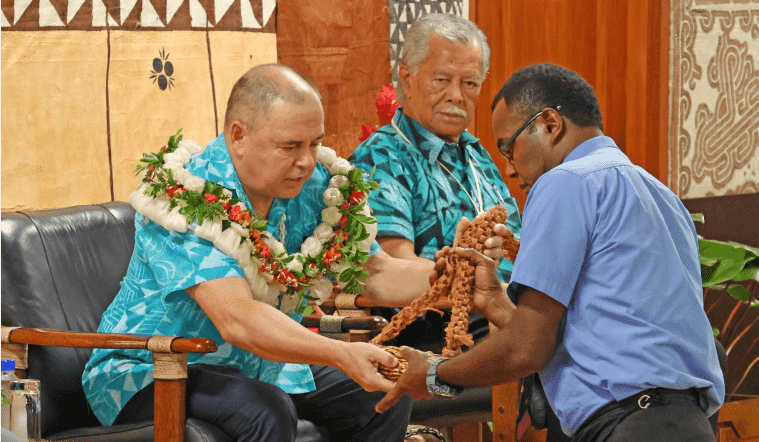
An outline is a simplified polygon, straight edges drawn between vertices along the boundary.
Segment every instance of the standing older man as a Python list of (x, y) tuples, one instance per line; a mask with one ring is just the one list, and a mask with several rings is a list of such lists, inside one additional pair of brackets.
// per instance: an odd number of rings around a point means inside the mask
[(471, 250), (456, 250), (477, 264), (474, 306), (499, 327), (498, 331), (462, 355), (444, 361), (407, 348), (401, 353), (410, 360), (408, 369), (378, 407), (381, 412), (404, 392), (416, 397), (428, 396), (428, 385), (476, 386), (495, 385), (539, 372), (551, 407), (555, 410), (564, 432), (578, 442), (662, 441), (673, 442), (715, 441), (708, 419), (724, 400), (725, 386), (711, 329), (703, 308), (697, 235), (691, 217), (679, 199), (664, 185), (628, 159), (611, 138), (603, 136), (600, 107), (591, 86), (576, 73), (552, 64), (537, 64), (519, 70), (504, 85), (493, 102), (493, 128), (501, 152), (509, 162), (507, 170), (529, 194), (525, 208), (522, 242), (508, 289), (520, 299), (515, 307), (497, 280), (493, 261)]
[[(403, 106), (398, 109), (391, 123), (379, 129), (358, 147), (351, 158), (352, 162), (366, 173), (374, 172), (373, 179), (379, 182), (381, 189), (370, 196), (372, 211), (378, 222), (378, 243), (393, 257), (425, 262), (432, 269), (434, 254), (444, 246), (452, 246), (457, 224), (463, 215), (470, 219), (498, 204), (505, 205), (509, 213), (507, 227), (519, 237), (521, 223), (517, 206), (489, 154), (466, 129), (472, 120), (481, 88), (489, 67), (490, 52), (485, 35), (470, 21), (450, 14), (429, 14), (421, 17), (410, 26), (406, 34), (399, 72), (401, 87), (398, 94)], [(402, 332), (393, 343), (439, 352), (444, 344), (444, 319), (436, 313), (427, 313), (424, 320), (417, 321)], [(488, 333), (488, 322), (475, 313), (470, 319), (470, 330), (477, 339)], [(500, 263), (499, 275), (506, 283), (509, 279), (513, 264), (504, 258)], [(395, 312), (383, 311), (386, 316)]]
[[(245, 273), (235, 257), (228, 256), (212, 243), (192, 233), (169, 230), (140, 214), (135, 219), (135, 252), (120, 291), (103, 316), (99, 331), (162, 335), (204, 336), (216, 341), (220, 350), (210, 355), (190, 355), (187, 386), (187, 415), (212, 423), (238, 441), (285, 441), (295, 439), (297, 418), (305, 418), (329, 430), (333, 441), (401, 441), (410, 415), (410, 400), (402, 402), (387, 415), (378, 415), (373, 407), (393, 384), (377, 373), (377, 364), (394, 366), (398, 361), (378, 347), (365, 343), (346, 343), (328, 339), (299, 326), (300, 314), (292, 312), (288, 315), (261, 301), (263, 288), (248, 284)], [(310, 83), (290, 69), (280, 65), (262, 65), (249, 70), (234, 86), (227, 108), (224, 133), (212, 141), (203, 152), (190, 158), (183, 170), (204, 181), (222, 185), (263, 220), (268, 220), (268, 234), (283, 242), (287, 250), (296, 251), (322, 221), (323, 195), (331, 176), (316, 160), (317, 149), (324, 136), (324, 116), (320, 96)], [(97, 418), (105, 425), (151, 420), (153, 413), (153, 367), (149, 353), (142, 351), (95, 349), (82, 377), (84, 389)], [(388, 257), (375, 242), (366, 270), (372, 275), (367, 283), (373, 292), (402, 304), (429, 288), (427, 267)]]

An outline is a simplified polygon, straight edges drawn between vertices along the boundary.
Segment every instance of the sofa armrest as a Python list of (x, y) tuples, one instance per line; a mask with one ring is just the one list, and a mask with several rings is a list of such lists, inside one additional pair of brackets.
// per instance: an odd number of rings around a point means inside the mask
[[(4, 353), (10, 353), (17, 362), (19, 369), (25, 370), (27, 366), (26, 347), (30, 345), (89, 348), (112, 348), (148, 350), (152, 352), (154, 364), (155, 399), (154, 435), (156, 441), (181, 442), (185, 440), (185, 401), (188, 353), (210, 353), (216, 351), (217, 346), (214, 341), (204, 338), (189, 338), (100, 333), (86, 333), (37, 328), (23, 328), (2, 326), (2, 342)], [(24, 377), (23, 371), (20, 375)]]
[[(42, 328), (22, 328), (2, 326), (2, 344), (11, 343), (62, 347), (95, 348), (127, 349), (148, 350), (148, 343), (150, 336), (127, 334), (99, 333), (90, 333), (66, 331)], [(206, 338), (177, 338), (171, 340), (170, 351), (174, 353), (210, 353), (216, 351), (217, 347), (215, 342)]]

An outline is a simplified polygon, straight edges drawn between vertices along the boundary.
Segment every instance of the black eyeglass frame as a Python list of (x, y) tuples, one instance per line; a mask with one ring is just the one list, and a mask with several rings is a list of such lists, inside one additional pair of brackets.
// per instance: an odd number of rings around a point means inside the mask
[[(507, 150), (508, 148), (524, 130), (528, 127), (542, 114), (545, 109), (541, 109), (541, 110), (524, 123), (515, 133), (504, 142), (497, 146), (499, 152), (507, 161), (513, 165), (513, 150), (510, 155), (507, 155)], [(557, 113), (561, 108), (561, 104), (551, 109), (557, 110)]]

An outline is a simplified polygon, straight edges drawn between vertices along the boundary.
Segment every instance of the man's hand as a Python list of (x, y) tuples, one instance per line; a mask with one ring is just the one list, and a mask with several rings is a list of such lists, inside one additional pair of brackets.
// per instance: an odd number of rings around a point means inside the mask
[(509, 299), (505, 292), (505, 287), (501, 282), (497, 273), (498, 262), (480, 253), (473, 249), (466, 249), (458, 247), (451, 251), (462, 258), (469, 260), (475, 267), (475, 284), (473, 296), (473, 309), (482, 313), (490, 319), (488, 313), (489, 311), (502, 308), (504, 302), (508, 301), (510, 307), (515, 308)]
[(400, 348), (401, 354), (408, 362), (408, 366), (393, 387), (375, 407), (376, 412), (381, 413), (392, 407), (404, 394), (409, 396), (414, 399), (428, 398), (432, 396), (427, 387), (426, 382), (427, 371), (430, 365), (437, 357), (431, 353), (427, 352), (423, 352), (404, 346)]
[(475, 265), (475, 287), (473, 297), (473, 309), (481, 313), (490, 321), (497, 325), (501, 324), (516, 308), (505, 292), (505, 284), (502, 284), (497, 273), (498, 262), (472, 249), (466, 249), (458, 247), (452, 249), (446, 246), (436, 253), (435, 272), (430, 277), (431, 286), (446, 267), (447, 263), (446, 257), (451, 253), (455, 253), (468, 260)]
[[(498, 262), (503, 256), (503, 252), (501, 249), (505, 238), (513, 235), (504, 224), (496, 224), (494, 228), (495, 235), (487, 239), (484, 243), (484, 254), (497, 262), (496, 267), (498, 266)], [(458, 247), (460, 238), (471, 223), (466, 217), (462, 217), (457, 226), (453, 247)], [(436, 252), (435, 258), (436, 262), (438, 259), (438, 255)]]
[(364, 343), (352, 343), (345, 346), (345, 351), (341, 352), (335, 366), (345, 373), (360, 385), (367, 391), (389, 391), (396, 385), (378, 372), (378, 365), (383, 365), (389, 367), (396, 367), (399, 362), (393, 355), (372, 344)]

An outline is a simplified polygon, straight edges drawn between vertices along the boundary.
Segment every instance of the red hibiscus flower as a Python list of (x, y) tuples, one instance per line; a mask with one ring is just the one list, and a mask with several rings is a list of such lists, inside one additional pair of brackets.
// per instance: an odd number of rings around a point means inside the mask
[(362, 124), (361, 132), (361, 136), (359, 139), (360, 142), (362, 142), (368, 138), (373, 132), (377, 130), (377, 128), (373, 125), (366, 125)]
[(379, 117), (381, 125), (389, 124), (397, 108), (401, 105), (396, 100), (396, 94), (391, 84), (383, 85), (383, 89), (378, 92), (379, 97), (376, 101), (377, 113)]

